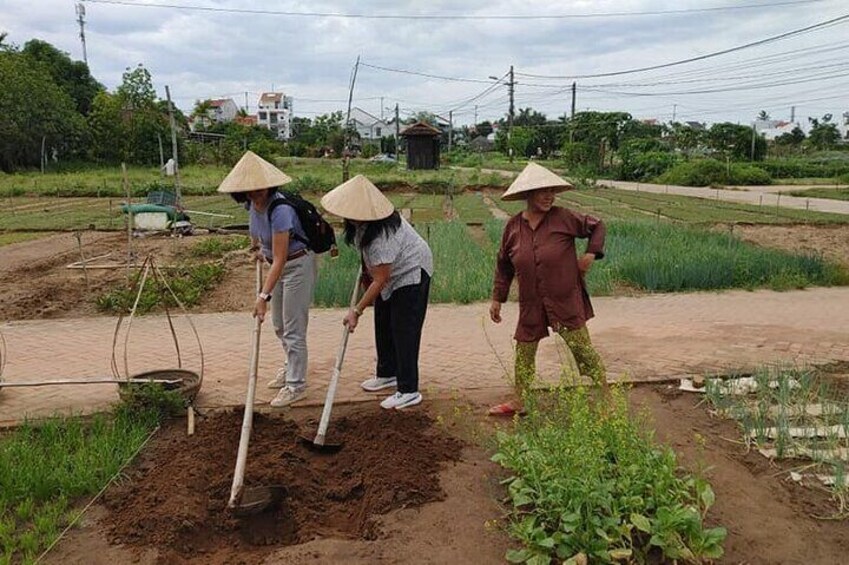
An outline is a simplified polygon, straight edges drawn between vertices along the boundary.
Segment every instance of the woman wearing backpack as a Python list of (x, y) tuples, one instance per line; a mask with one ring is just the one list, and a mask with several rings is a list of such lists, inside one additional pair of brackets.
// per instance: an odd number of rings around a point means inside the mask
[(344, 318), (343, 322), (353, 333), (365, 308), (374, 304), (374, 318), (377, 364), (375, 376), (362, 383), (362, 388), (371, 392), (396, 387), (396, 392), (381, 402), (381, 407), (388, 409), (403, 409), (420, 404), (418, 360), (423, 325), (426, 313), (433, 266), (432, 254), (428, 245), (408, 222), (402, 218), (388, 199), (364, 176), (358, 175), (325, 195), (320, 202), (325, 210), (344, 219), (346, 243), (355, 247), (360, 253), (367, 285), (365, 292), (356, 305)]
[(270, 266), (253, 307), (253, 315), (263, 321), (270, 306), (275, 333), (280, 340), (286, 357), (286, 362), (268, 386), (280, 390), (271, 403), (271, 407), (285, 407), (301, 399), (305, 394), (308, 357), (306, 338), (310, 307), (313, 297), (317, 271), (315, 255), (307, 246), (304, 228), (293, 205), (271, 205), (276, 200), (285, 198), (276, 189), (292, 180), (280, 170), (249, 150), (231, 171), (218, 188), (219, 192), (227, 193), (249, 211), (251, 250), (256, 253), (256, 259), (268, 262)]

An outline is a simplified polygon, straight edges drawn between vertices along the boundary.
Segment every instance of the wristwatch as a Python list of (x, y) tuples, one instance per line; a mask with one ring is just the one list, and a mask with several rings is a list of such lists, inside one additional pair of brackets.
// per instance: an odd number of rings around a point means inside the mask
[(257, 296), (266, 302), (270, 302), (272, 298), (272, 294), (269, 294), (264, 292), (260, 292)]

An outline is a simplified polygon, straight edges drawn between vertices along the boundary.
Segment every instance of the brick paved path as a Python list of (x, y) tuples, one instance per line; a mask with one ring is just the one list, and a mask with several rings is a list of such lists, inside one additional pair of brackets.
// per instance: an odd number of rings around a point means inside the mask
[[(607, 364), (610, 378), (634, 381), (662, 380), (688, 374), (749, 370), (763, 363), (849, 361), (849, 288), (824, 288), (780, 293), (770, 291), (679, 294), (594, 299), (597, 314), (589, 329)], [(513, 303), (504, 308), (505, 323), (497, 326), (485, 319), (487, 304), (461, 306), (435, 305), (429, 309), (421, 358), (422, 389), (426, 395), (470, 394), (481, 389), (510, 391), (499, 359), (511, 366), (511, 337), (517, 311)], [(11, 322), (1, 326), (8, 345), (8, 363), (3, 378), (11, 382), (76, 377), (110, 377), (110, 357), (114, 318), (94, 318)], [(238, 405), (244, 398), (252, 321), (245, 312), (193, 315), (205, 349), (206, 372), (199, 402), (201, 406)], [(58, 411), (90, 412), (103, 409), (117, 399), (115, 384), (5, 389), (0, 394), (0, 423), (48, 415)], [(310, 353), (309, 392), (305, 404), (321, 404), (340, 338), (342, 310), (315, 309), (311, 316), (309, 336)], [(131, 372), (175, 367), (173, 348), (165, 319), (157, 316), (137, 319), (133, 326), (128, 357)], [(374, 359), (371, 319), (367, 315), (350, 341), (338, 396), (341, 401), (358, 401), (379, 398), (360, 392), (358, 382), (369, 375)], [(283, 358), (273, 333), (267, 325), (263, 331), (258, 401), (267, 402), (273, 395), (265, 385)], [(539, 368), (543, 382), (555, 382), (568, 358), (551, 337), (540, 347)], [(198, 355), (184, 320), (176, 323), (188, 368), (196, 368)]]

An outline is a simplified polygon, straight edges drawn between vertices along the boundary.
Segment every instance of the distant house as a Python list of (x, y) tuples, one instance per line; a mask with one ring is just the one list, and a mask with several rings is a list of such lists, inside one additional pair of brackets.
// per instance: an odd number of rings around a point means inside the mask
[(379, 140), (385, 136), (393, 136), (395, 132), (394, 120), (390, 121), (386, 121), (371, 114), (359, 108), (356, 107), (351, 109), (350, 120), (350, 124), (356, 131), (362, 140)]
[(791, 133), (794, 128), (798, 126), (797, 123), (781, 120), (763, 120), (759, 119), (754, 121), (753, 125), (756, 133), (764, 136), (764, 138), (770, 141), (786, 133)]
[(484, 136), (478, 136), (473, 139), (469, 144), (469, 148), (473, 151), (478, 152), (486, 152), (493, 151), (495, 147), (494, 139), (491, 140)]
[(217, 99), (209, 101), (210, 109), (208, 112), (210, 119), (216, 123), (227, 123), (233, 121), (237, 115), (238, 107), (231, 97), (225, 99)]
[(706, 130), (706, 125), (703, 123), (695, 121), (685, 121), (684, 124), (693, 130), (702, 131)]
[(261, 94), (258, 102), (257, 121), (257, 125), (268, 128), (273, 131), (278, 139), (287, 140), (291, 137), (291, 122), (293, 101), (291, 97), (279, 92), (267, 92)]
[(209, 99), (205, 101), (207, 107), (206, 112), (196, 113), (189, 117), (188, 121), (189, 127), (192, 132), (197, 131), (199, 127), (203, 129), (207, 128), (214, 124), (228, 123), (233, 121), (236, 117), (238, 112), (238, 107), (230, 97), (226, 99)]

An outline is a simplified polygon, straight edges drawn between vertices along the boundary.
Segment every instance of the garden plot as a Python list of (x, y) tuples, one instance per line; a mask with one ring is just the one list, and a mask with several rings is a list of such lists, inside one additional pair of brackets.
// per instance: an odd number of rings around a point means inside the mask
[(46, 563), (80, 562), (93, 563), (265, 563), (340, 562), (359, 564), (398, 561), (399, 551), (406, 555), (405, 562), (500, 562), (508, 544), (497, 530), (486, 530), (485, 521), (497, 518), (499, 509), (488, 489), (496, 487), (485, 475), (498, 470), (482, 450), (447, 433), (448, 426), (424, 411), (386, 412), (375, 406), (339, 407), (329, 433), (345, 444), (334, 456), (313, 452), (297, 441), (300, 429), (315, 429), (316, 422), (297, 409), (282, 415), (255, 415), (246, 478), (248, 484), (282, 484), (287, 491), (280, 507), (251, 517), (235, 518), (226, 508), (240, 433), (241, 411), (216, 413), (198, 421), (195, 436), (186, 436), (184, 421), (167, 422), (125, 474), (125, 479), (107, 490), (80, 528), (74, 530), (49, 554)]
[[(849, 397), (835, 386), (830, 378), (815, 370), (773, 369), (761, 371), (753, 376), (730, 379), (707, 379), (702, 390), (717, 415), (737, 421), (742, 430), (743, 443), (770, 460), (797, 460), (792, 479), (801, 482), (818, 482), (820, 487), (826, 487), (838, 504), (833, 516), (841, 518), (849, 516), (846, 498), (849, 488), (846, 477), (846, 471), (849, 464)], [(807, 462), (799, 466), (799, 459)]]

